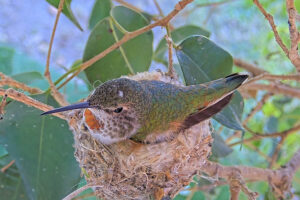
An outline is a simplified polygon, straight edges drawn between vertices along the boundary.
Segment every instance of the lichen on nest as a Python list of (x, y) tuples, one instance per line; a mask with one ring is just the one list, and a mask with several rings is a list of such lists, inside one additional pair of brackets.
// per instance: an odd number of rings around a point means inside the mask
[[(167, 196), (172, 198), (184, 187), (188, 185), (192, 178), (206, 161), (211, 151), (212, 138), (210, 133), (209, 120), (205, 121), (186, 130), (171, 141), (154, 144), (143, 144), (128, 140), (110, 145), (105, 145), (98, 142), (90, 135), (83, 119), (83, 111), (73, 110), (69, 115), (69, 124), (74, 134), (75, 146), (75, 156), (80, 166), (84, 169), (87, 182), (95, 186), (93, 188), (96, 196), (105, 199), (160, 199)], [(176, 84), (180, 83), (158, 72), (146, 73), (141, 73), (129, 78), (137, 80), (145, 79), (152, 80), (159, 80)]]

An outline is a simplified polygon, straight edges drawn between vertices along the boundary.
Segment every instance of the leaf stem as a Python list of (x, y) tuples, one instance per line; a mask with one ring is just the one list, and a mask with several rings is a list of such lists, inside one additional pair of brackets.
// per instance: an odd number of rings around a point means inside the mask
[[(135, 73), (128, 59), (122, 46), (120, 44), (119, 49), (126, 64), (126, 65), (128, 68), (131, 74), (135, 74)], [(110, 28), (112, 29), (112, 33), (114, 38), (116, 41), (117, 42), (119, 42), (118, 35), (117, 37), (116, 31), (114, 27), (114, 24), (118, 23), (111, 19), (113, 18), (111, 16), (109, 19)]]

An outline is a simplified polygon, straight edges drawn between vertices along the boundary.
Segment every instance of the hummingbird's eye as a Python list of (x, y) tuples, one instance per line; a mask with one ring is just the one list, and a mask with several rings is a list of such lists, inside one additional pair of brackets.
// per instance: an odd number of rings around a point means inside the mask
[(122, 112), (123, 108), (124, 107), (120, 107), (114, 110), (115, 113), (119, 113)]

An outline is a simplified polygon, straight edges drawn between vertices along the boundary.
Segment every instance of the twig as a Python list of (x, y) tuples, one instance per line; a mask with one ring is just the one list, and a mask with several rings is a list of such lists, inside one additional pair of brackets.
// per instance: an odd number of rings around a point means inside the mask
[(159, 12), (159, 15), (162, 17), (164, 17), (163, 11), (162, 10), (157, 1), (158, 0), (153, 0), (154, 3), (156, 7)]
[(81, 66), (78, 71), (77, 71), (60, 85), (59, 88), (63, 86), (76, 76), (82, 71), (84, 70), (105, 56), (126, 42), (158, 26), (166, 26), (172, 18), (176, 16), (185, 6), (193, 1), (194, 0), (182, 0), (176, 4), (174, 10), (169, 13), (168, 15), (161, 19), (153, 23), (139, 29), (135, 31), (126, 33), (120, 40), (109, 47), (100, 53), (89, 60), (81, 64)]
[[(173, 65), (173, 44), (172, 40), (169, 35), (170, 34), (169, 30), (168, 33), (165, 37), (166, 40), (168, 45), (168, 61), (169, 59), (168, 66), (168, 70), (167, 75), (171, 77), (171, 78), (175, 78), (176, 77)], [(167, 29), (168, 31), (168, 28)]]
[(15, 163), (15, 160), (12, 160), (12, 161), (7, 164), (7, 165), (2, 168), (1, 167), (1, 172), (4, 173), (5, 173), (5, 171)]
[[(25, 94), (19, 92), (11, 88), (6, 90), (0, 88), (0, 96), (4, 96), (7, 95), (8, 97), (20, 102), (21, 102), (29, 106), (32, 106), (40, 110), (44, 111), (48, 111), (53, 109), (53, 107), (45, 104), (34, 99), (25, 95)], [(63, 114), (59, 113), (55, 113), (54, 115), (62, 119), (66, 120), (66, 118)]]
[(275, 39), (276, 41), (298, 71), (300, 71), (300, 57), (298, 53), (298, 44), (300, 40), (300, 35), (297, 29), (296, 22), (297, 16), (297, 12), (295, 8), (294, 1), (295, 0), (286, 0), (286, 5), (289, 18), (288, 21), (289, 24), (290, 40), (291, 45), (289, 50), (283, 42), (277, 31), (277, 29), (272, 15), (266, 12), (266, 11), (262, 6), (259, 1), (260, 0), (254, 0), (254, 3), (259, 9), (268, 21), (274, 33)]
[(239, 137), (241, 137), (241, 131), (237, 130), (239, 131), (236, 131), (226, 139), (225, 143), (227, 144), (231, 142), (234, 138)]
[(90, 193), (78, 196), (72, 199), (75, 200), (83, 200), (88, 198), (89, 197), (95, 197), (95, 196), (94, 192), (92, 192)]
[(241, 188), (240, 180), (237, 178), (235, 177), (240, 174), (236, 173), (236, 175), (232, 175), (229, 179), (229, 184), (230, 188), (231, 198), (229, 199), (234, 200), (238, 200), (239, 198), (239, 196)]
[(214, 7), (222, 5), (228, 3), (235, 1), (233, 0), (223, 0), (225, 1), (213, 2), (198, 4), (197, 4), (188, 12), (194, 12), (196, 9), (204, 7)]
[(300, 98), (300, 89), (294, 88), (290, 86), (282, 84), (278, 84), (273, 83), (267, 84), (269, 85), (264, 84), (250, 83), (252, 84), (247, 84), (245, 87), (241, 88), (242, 90), (246, 89), (247, 90), (264, 90), (270, 92), (274, 94), (281, 94), (292, 97)]
[(254, 200), (258, 197), (258, 193), (257, 192), (253, 192), (250, 190), (248, 188), (245, 183), (242, 176), (241, 177), (241, 172), (238, 170), (234, 171), (233, 171), (231, 176), (229, 178), (229, 183), (231, 195), (231, 200), (238, 200), (239, 198), (240, 189), (241, 190), (247, 195), (249, 200)]
[(261, 110), (262, 107), (265, 103), (273, 94), (271, 93), (266, 93), (262, 98), (260, 101), (258, 101), (257, 105), (253, 108), (252, 108), (250, 112), (247, 116), (243, 122), (243, 125), (246, 126), (248, 122), (257, 112)]
[(29, 92), (31, 94), (36, 94), (44, 92), (40, 90), (41, 89), (35, 88), (30, 87), (23, 83), (17, 81), (11, 78), (0, 72), (0, 76), (1, 78), (0, 83), (0, 87), (7, 85), (7, 86), (14, 87), (20, 89), (24, 90), (22, 91), (26, 91)]
[(88, 185), (85, 185), (79, 188), (68, 195), (61, 200), (71, 200), (81, 193), (82, 192), (88, 189), (93, 187), (97, 187), (98, 186), (94, 186), (90, 184), (86, 184)]
[(143, 12), (141, 9), (123, 0), (113, 0), (133, 10), (140, 13), (141, 12)]
[[(223, 166), (219, 164), (210, 161), (206, 161), (201, 167), (200, 171), (212, 176), (218, 175), (218, 177), (230, 180), (233, 175), (237, 173), (239, 174), (241, 178), (247, 182), (258, 181), (264, 181), (268, 182), (274, 186), (279, 191), (283, 194), (285, 192), (290, 190), (294, 174), (300, 166), (300, 149), (294, 155), (291, 160), (287, 163), (285, 168), (280, 168), (276, 170), (256, 168), (257, 167), (237, 166)], [(246, 193), (252, 194), (250, 195), (255, 198), (258, 193), (249, 191), (242, 187), (243, 191)]]
[(249, 80), (244, 84), (243, 83), (242, 87), (248, 87), (246, 86), (254, 82), (261, 80), (277, 81), (286, 80), (294, 80), (300, 82), (300, 74), (286, 75), (276, 75), (265, 73), (258, 75), (254, 77)]
[(280, 150), (286, 138), (285, 134), (284, 136), (282, 136), (274, 151), (273, 156), (272, 154), (271, 161), (269, 163), (268, 167), (271, 169), (275, 163), (277, 161)]
[(250, 141), (258, 140), (262, 138), (267, 138), (282, 137), (286, 137), (290, 134), (300, 130), (300, 124), (299, 124), (290, 129), (286, 130), (282, 132), (276, 132), (268, 134), (257, 133), (252, 131), (246, 126), (244, 127), (246, 130), (254, 135), (253, 137), (247, 139), (243, 139), (242, 141), (235, 142), (228, 145), (231, 147), (238, 144), (252, 142)]
[(59, 92), (52, 81), (50, 71), (49, 72), (50, 60), (51, 52), (53, 44), (55, 34), (59, 18), (63, 8), (64, 2), (64, 0), (60, 0), (59, 4), (55, 21), (51, 37), (48, 51), (46, 65), (46, 69), (44, 75), (48, 81), (51, 89), (52, 94), (55, 99), (61, 106), (65, 106), (68, 105), (68, 104), (61, 93)]
[(249, 144), (245, 144), (247, 147), (251, 149), (257, 153), (267, 161), (270, 162), (271, 160), (272, 159), (260, 150), (259, 149), (258, 147), (251, 143), (247, 143)]
[(7, 101), (7, 94), (5, 94), (2, 99), (0, 106), (0, 120), (2, 120), (5, 112), (5, 108)]
[(274, 20), (272, 15), (266, 12), (266, 11), (262, 6), (259, 1), (260, 0), (255, 0), (253, 1), (254, 3), (259, 9), (268, 21), (274, 33), (275, 38), (277, 42), (282, 49), (286, 55), (287, 56), (289, 56), (289, 51), (287, 47), (285, 45), (280, 37), (278, 32), (277, 29), (276, 24), (275, 26)]
[(233, 59), (235, 65), (248, 71), (249, 72), (250, 72), (255, 76), (259, 75), (266, 72), (265, 70), (259, 68), (259, 67), (249, 63), (240, 59), (235, 58), (234, 61)]
[(292, 63), (294, 64), (298, 71), (300, 71), (300, 58), (298, 52), (298, 45), (300, 38), (299, 32), (298, 32), (296, 24), (296, 20), (297, 12), (295, 8), (294, 1), (295, 0), (286, 0), (286, 6), (288, 14), (288, 18), (290, 37), (290, 44), (289, 57)]

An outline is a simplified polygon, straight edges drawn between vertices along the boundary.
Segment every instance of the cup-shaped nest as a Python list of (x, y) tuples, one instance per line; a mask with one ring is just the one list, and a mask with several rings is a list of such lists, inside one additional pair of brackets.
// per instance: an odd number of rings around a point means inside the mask
[[(129, 140), (109, 145), (102, 144), (93, 138), (86, 128), (83, 119), (83, 111), (76, 110), (70, 113), (69, 118), (69, 124), (74, 133), (75, 145), (75, 156), (80, 165), (84, 170), (85, 177), (88, 183), (92, 185), (96, 196), (105, 199), (161, 199), (164, 197), (173, 197), (181, 190), (191, 182), (192, 178), (206, 161), (211, 151), (212, 138), (210, 132), (209, 121), (205, 121), (188, 129), (181, 133), (171, 141), (154, 144), (144, 144)], [(175, 84), (181, 84), (158, 72), (151, 73), (142, 73), (129, 78), (137, 80), (145, 79), (166, 81)]]

